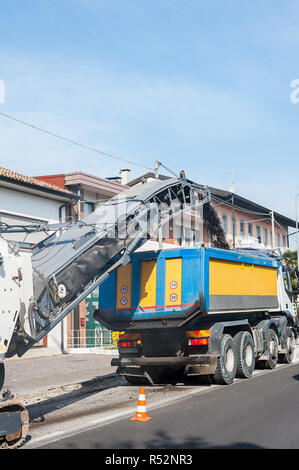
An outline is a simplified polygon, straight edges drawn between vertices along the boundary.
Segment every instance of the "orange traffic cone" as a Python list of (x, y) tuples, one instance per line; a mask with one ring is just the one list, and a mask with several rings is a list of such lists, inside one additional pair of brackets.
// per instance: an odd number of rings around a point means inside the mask
[(131, 418), (132, 421), (136, 421), (145, 422), (151, 420), (152, 418), (147, 415), (146, 407), (145, 392), (145, 388), (143, 385), (140, 389), (139, 397), (138, 399), (137, 408), (135, 416)]

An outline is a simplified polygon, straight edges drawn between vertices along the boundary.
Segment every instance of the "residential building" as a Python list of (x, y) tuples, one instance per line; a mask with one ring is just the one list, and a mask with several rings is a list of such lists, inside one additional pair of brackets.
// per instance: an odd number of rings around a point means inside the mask
[[(272, 248), (279, 248), (283, 251), (287, 249), (289, 245), (288, 234), (288, 228), (296, 228), (296, 222), (289, 218), (274, 211), (272, 215), (272, 210), (229, 191), (226, 191), (212, 187), (208, 187), (211, 193), (211, 205), (215, 210), (225, 233), (227, 242), (231, 248), (239, 248), (246, 247), (271, 249)], [(132, 186), (155, 180), (155, 173), (149, 172), (127, 183), (128, 186)], [(208, 244), (210, 243), (209, 234), (205, 225), (203, 228), (203, 242)], [(175, 236), (175, 226), (172, 240), (173, 243), (178, 242), (179, 237)], [(163, 175), (159, 175), (159, 179), (164, 180), (170, 177)], [(274, 234), (272, 234), (272, 216), (273, 217)], [(171, 243), (171, 239), (167, 239), (167, 243)]]
[[(289, 244), (288, 233), (288, 229), (297, 227), (295, 221), (283, 215), (273, 211), (259, 204), (242, 197), (236, 194), (210, 187), (212, 198), (211, 204), (217, 213), (218, 216), (226, 233), (227, 240), (231, 248), (240, 248), (245, 247), (273, 249), (278, 247), (282, 252), (288, 249)], [(275, 228), (272, 235), (272, 226)], [(231, 222), (226, 224), (226, 220)]]
[[(62, 188), (46, 182), (39, 181), (31, 177), (26, 176), (7, 169), (0, 167), (0, 222), (5, 224), (22, 226), (41, 223), (45, 224), (49, 224), (61, 222), (65, 220), (65, 214), (72, 211), (72, 208), (76, 203), (78, 196), (66, 188)], [(31, 257), (31, 248), (49, 235), (44, 232), (38, 232), (30, 234), (21, 232), (17, 233), (2, 234), (0, 235), (12, 244), (15, 250), (20, 250), (25, 254)], [(46, 347), (55, 351), (61, 351), (62, 341), (62, 331), (61, 326), (57, 325), (44, 339), (37, 347)]]

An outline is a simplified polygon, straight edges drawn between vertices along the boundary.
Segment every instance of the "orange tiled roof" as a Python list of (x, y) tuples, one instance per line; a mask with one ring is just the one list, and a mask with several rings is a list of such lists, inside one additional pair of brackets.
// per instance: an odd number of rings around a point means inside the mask
[(69, 196), (77, 196), (73, 194), (73, 193), (66, 189), (61, 188), (37, 179), (20, 174), (11, 170), (6, 169), (0, 166), (0, 180), (2, 176), (3, 177), (9, 179), (13, 181), (18, 182), (29, 185), (31, 185), (37, 189), (51, 190), (57, 192), (64, 193)]

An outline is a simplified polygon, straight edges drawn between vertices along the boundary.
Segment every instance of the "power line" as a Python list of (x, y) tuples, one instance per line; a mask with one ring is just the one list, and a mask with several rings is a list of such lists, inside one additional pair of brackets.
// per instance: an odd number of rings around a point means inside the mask
[(60, 135), (44, 129), (32, 124), (2, 112), (0, 112), (0, 115), (14, 121), (29, 127), (56, 138), (88, 150), (95, 152), (104, 156), (128, 163), (154, 172), (153, 168), (148, 167), (143, 165), (112, 154), (101, 151), (95, 148), (78, 142)]
[(269, 213), (265, 213), (252, 211), (242, 208), (234, 204), (232, 204), (226, 201), (224, 201), (218, 198), (214, 195), (212, 193), (212, 198), (220, 202), (220, 203), (213, 206), (214, 208), (223, 205), (225, 205), (229, 207), (234, 207), (235, 209), (240, 211), (243, 212), (255, 215), (269, 215)]
[(288, 231), (283, 228), (277, 221), (277, 220), (274, 219), (274, 223), (275, 223), (279, 226), (281, 230), (288, 234)]
[(239, 221), (245, 224), (248, 223), (254, 223), (262, 221), (271, 220), (268, 216), (267, 218), (263, 218), (254, 220), (244, 220), (244, 222), (241, 218)]

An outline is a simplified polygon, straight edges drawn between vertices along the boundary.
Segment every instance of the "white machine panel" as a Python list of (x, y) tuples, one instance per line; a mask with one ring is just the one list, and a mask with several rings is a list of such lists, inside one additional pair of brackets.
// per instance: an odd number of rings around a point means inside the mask
[(22, 266), (22, 262), (23, 258), (21, 254), (17, 255), (14, 253), (10, 252), (8, 245), (3, 239), (0, 239), (0, 253), (1, 257), (0, 262), (0, 355), (6, 354), (14, 329), (15, 324), (18, 318), (22, 303), (25, 311), (24, 301), (21, 303), (22, 285), (22, 280), (19, 279), (19, 273), (18, 269)]

